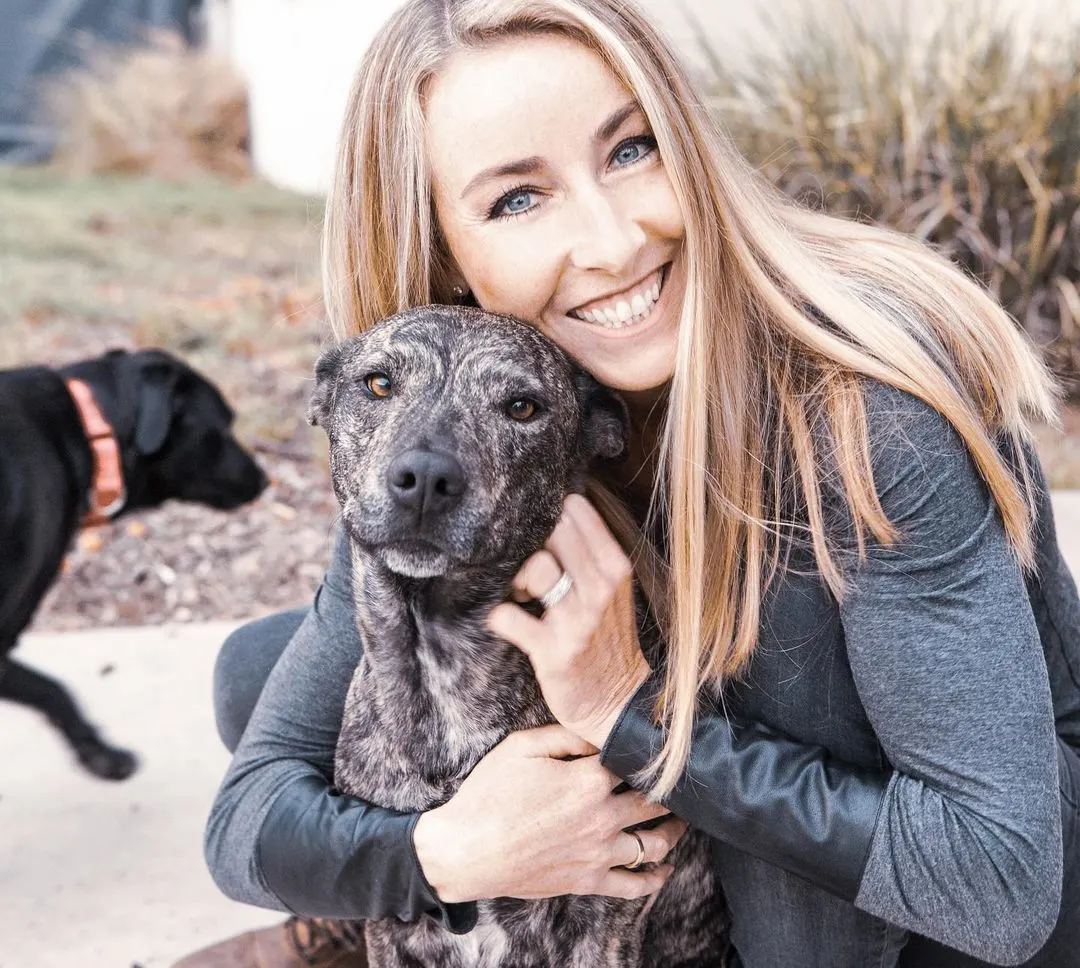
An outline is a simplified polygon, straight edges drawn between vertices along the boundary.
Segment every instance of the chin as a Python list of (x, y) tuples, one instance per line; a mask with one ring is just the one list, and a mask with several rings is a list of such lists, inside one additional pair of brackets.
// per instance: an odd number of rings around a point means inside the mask
[(418, 579), (434, 578), (446, 574), (451, 565), (450, 555), (433, 548), (418, 550), (387, 547), (380, 550), (382, 561), (389, 570), (403, 577)]
[(593, 376), (609, 388), (626, 393), (644, 392), (659, 389), (672, 379), (675, 368), (675, 348), (672, 342), (666, 340), (663, 344), (653, 347), (637, 349), (631, 359), (625, 361), (607, 360), (591, 362), (585, 365)]

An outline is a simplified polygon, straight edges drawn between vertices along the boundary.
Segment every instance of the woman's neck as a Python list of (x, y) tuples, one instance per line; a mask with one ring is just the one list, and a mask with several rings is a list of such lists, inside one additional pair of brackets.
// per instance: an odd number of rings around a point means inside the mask
[(627, 460), (611, 470), (610, 479), (623, 491), (622, 495), (628, 502), (639, 521), (643, 518), (651, 500), (658, 471), (662, 432), (666, 418), (670, 384), (666, 383), (654, 389), (619, 393), (628, 407), (631, 427)]

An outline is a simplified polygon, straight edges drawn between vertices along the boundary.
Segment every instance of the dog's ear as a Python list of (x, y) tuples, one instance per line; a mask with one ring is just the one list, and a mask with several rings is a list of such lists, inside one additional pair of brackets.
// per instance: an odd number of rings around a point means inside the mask
[(578, 389), (581, 402), (581, 430), (584, 453), (590, 462), (595, 459), (618, 460), (626, 456), (630, 434), (630, 424), (629, 413), (625, 403), (617, 393), (602, 385), (589, 374), (583, 371), (578, 374)]
[(315, 365), (315, 385), (312, 392), (307, 413), (308, 423), (328, 429), (337, 383), (344, 360), (344, 354), (340, 345), (329, 349), (320, 356)]
[(136, 451), (143, 456), (151, 456), (159, 451), (165, 442), (175, 411), (176, 397), (175, 393), (180, 373), (179, 367), (162, 353), (159, 358), (155, 358), (144, 364), (139, 371), (139, 399), (136, 419), (135, 438)]

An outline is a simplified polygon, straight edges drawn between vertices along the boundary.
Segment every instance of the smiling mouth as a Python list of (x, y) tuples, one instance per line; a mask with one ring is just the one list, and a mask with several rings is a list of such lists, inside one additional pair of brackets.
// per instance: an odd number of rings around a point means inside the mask
[(669, 275), (671, 262), (661, 267), (643, 281), (618, 296), (595, 301), (568, 312), (569, 317), (609, 329), (623, 329), (632, 327), (648, 319), (660, 297)]

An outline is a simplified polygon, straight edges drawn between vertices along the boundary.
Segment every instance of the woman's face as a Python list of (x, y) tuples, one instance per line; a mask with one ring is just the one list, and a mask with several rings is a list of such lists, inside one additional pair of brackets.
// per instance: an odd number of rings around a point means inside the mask
[(652, 390), (672, 376), (685, 277), (682, 255), (685, 223), (646, 120), (633, 98), (595, 54), (571, 40), (553, 35), (510, 38), (484, 49), (455, 55), (431, 83), (426, 104), (427, 141), (437, 216), (457, 268), (482, 308), (528, 320), (572, 355), (601, 382), (624, 391)]

